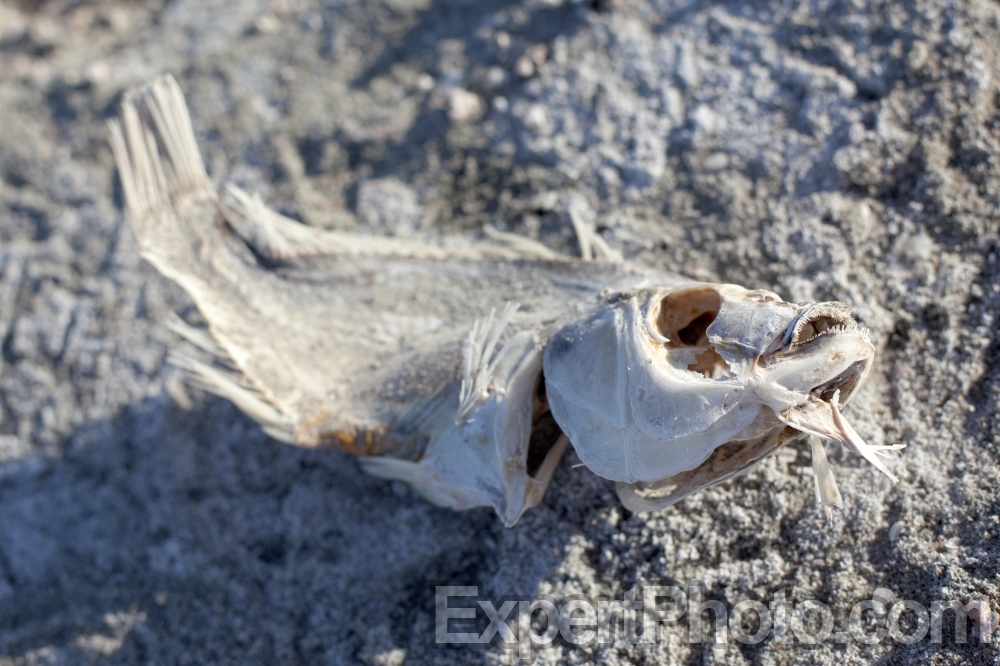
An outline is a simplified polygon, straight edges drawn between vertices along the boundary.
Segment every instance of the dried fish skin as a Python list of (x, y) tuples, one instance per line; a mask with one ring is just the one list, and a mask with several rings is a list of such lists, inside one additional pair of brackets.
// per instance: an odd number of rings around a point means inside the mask
[[(199, 386), (230, 399), (275, 438), (303, 446), (336, 448), (365, 458), (364, 467), (376, 475), (406, 480), (432, 501), (452, 508), (491, 505), (508, 525), (539, 500), (567, 443), (551, 418), (541, 385), (541, 353), (550, 334), (566, 322), (599, 307), (604, 289), (661, 280), (654, 271), (617, 262), (587, 262), (559, 256), (529, 239), (494, 232), (481, 242), (451, 238), (439, 244), (311, 229), (268, 209), (259, 198), (232, 187), (220, 198), (206, 176), (182, 93), (173, 78), (164, 77), (126, 95), (119, 120), (111, 122), (112, 142), (130, 218), (143, 257), (188, 292), (209, 324), (207, 334), (173, 324), (197, 349), (171, 356)], [(602, 244), (590, 241), (591, 251), (601, 253)]]
[[(358, 456), (363, 469), (378, 476), (406, 481), (431, 502), (454, 510), (489, 505), (508, 526), (540, 500), (566, 447), (572, 445), (590, 470), (615, 482), (625, 505), (636, 510), (656, 510), (747, 468), (778, 447), (806, 433), (840, 441), (892, 476), (839, 412), (870, 370), (875, 348), (842, 303), (791, 305), (772, 293), (732, 285), (700, 283), (626, 262), (578, 218), (573, 218), (584, 260), (561, 256), (529, 239), (488, 229), (483, 240), (451, 239), (437, 244), (406, 238), (385, 238), (313, 229), (268, 209), (258, 197), (231, 186), (221, 198), (207, 178), (180, 87), (168, 76), (126, 95), (120, 118), (110, 126), (129, 216), (143, 257), (186, 290), (208, 322), (207, 335), (175, 319), (170, 326), (194, 348), (171, 356), (199, 386), (230, 399), (275, 438), (303, 446), (336, 448)], [(816, 495), (832, 502), (832, 475), (823, 455), (816, 455), (824, 490)]]

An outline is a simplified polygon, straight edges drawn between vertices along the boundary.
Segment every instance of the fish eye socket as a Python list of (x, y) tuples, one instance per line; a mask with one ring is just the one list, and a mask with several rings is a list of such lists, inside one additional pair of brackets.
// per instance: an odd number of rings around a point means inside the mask
[(714, 320), (717, 313), (709, 312), (705, 312), (699, 315), (686, 326), (677, 332), (677, 336), (680, 342), (689, 346), (703, 345), (707, 338), (706, 332), (708, 328)]
[(707, 331), (718, 315), (722, 301), (718, 292), (710, 287), (698, 286), (675, 291), (663, 297), (658, 305), (659, 309), (653, 319), (659, 333), (668, 340), (666, 345), (672, 355), (680, 355), (686, 368), (709, 379), (716, 379), (728, 375), (728, 366), (724, 360), (709, 343)]
[(659, 311), (655, 319), (655, 324), (660, 334), (669, 340), (668, 345), (670, 348), (708, 346), (707, 330), (717, 316), (721, 306), (721, 298), (713, 288), (697, 287), (673, 292), (664, 297), (659, 304)]

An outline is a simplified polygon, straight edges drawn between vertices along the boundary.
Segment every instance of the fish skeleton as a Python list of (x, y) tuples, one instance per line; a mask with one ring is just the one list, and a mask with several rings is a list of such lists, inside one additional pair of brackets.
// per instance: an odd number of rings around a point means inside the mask
[(900, 447), (867, 445), (840, 413), (870, 371), (875, 352), (867, 329), (858, 325), (843, 302), (791, 304), (769, 291), (695, 281), (624, 261), (597, 233), (572, 216), (583, 258), (565, 257), (529, 238), (488, 229), (483, 239), (445, 238), (432, 242), (314, 229), (272, 211), (257, 197), (230, 184), (221, 197), (207, 177), (183, 95), (174, 78), (165, 76), (128, 93), (109, 129), (127, 209), (143, 257), (188, 292), (208, 323), (207, 333), (175, 317), (169, 325), (196, 349), (170, 355), (194, 383), (231, 401), (277, 439), (307, 447), (330, 447), (357, 455), (362, 468), (375, 476), (405, 481), (435, 505), (457, 509), (490, 505), (508, 527), (539, 502), (567, 445), (572, 445), (585, 467), (614, 482), (620, 499), (632, 511), (658, 510), (747, 469), (787, 442), (811, 435), (817, 500), (828, 509), (842, 501), (819, 437), (841, 443), (896, 481), (877, 454)]

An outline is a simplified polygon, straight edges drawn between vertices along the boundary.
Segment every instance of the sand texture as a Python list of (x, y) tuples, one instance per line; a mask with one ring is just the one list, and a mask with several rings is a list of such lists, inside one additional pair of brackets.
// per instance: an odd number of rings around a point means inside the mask
[[(392, 0), (373, 1), (221, 0), (118, 1), (3, 0), (0, 23), (0, 664), (459, 664), (511, 662), (503, 649), (443, 649), (434, 645), (434, 583), (478, 580), (486, 596), (616, 597), (639, 583), (704, 581), (706, 600), (770, 602), (781, 589), (794, 604), (812, 598), (830, 606), (839, 631), (853, 606), (876, 591), (920, 602), (1000, 598), (1000, 338), (1000, 4), (986, 0), (774, 0), (767, 2)], [(193, 316), (189, 297), (138, 257), (107, 139), (122, 91), (169, 71), (184, 89), (211, 178), (254, 190), (279, 211), (320, 228), (406, 235), (480, 234), (485, 225), (530, 236), (559, 252), (577, 252), (568, 212), (575, 205), (627, 259), (696, 278), (774, 290), (788, 300), (843, 300), (872, 331), (878, 354), (869, 380), (845, 414), (869, 443), (908, 445), (888, 466), (901, 480), (895, 487), (857, 456), (827, 447), (846, 504), (829, 523), (815, 501), (808, 446), (799, 445), (658, 515), (634, 515), (621, 508), (612, 485), (565, 456), (542, 503), (509, 530), (487, 509), (459, 513), (433, 508), (404, 486), (365, 476), (346, 454), (300, 449), (271, 440), (229, 402), (187, 387), (165, 356), (178, 339), (164, 326), (170, 312)], [(687, 625), (676, 624), (655, 647), (557, 645), (536, 655), (537, 663), (662, 664), (993, 664), (1000, 641), (958, 643), (949, 628), (942, 641), (845, 643), (690, 644)]]

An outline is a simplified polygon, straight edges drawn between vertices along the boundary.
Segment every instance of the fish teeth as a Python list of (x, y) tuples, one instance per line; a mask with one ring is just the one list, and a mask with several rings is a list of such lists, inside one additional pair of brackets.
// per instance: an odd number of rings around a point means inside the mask
[[(796, 346), (803, 345), (826, 335), (830, 335), (851, 332), (857, 332), (862, 334), (868, 341), (870, 330), (855, 323), (842, 323), (833, 325), (828, 328), (805, 340), (800, 340), (793, 343)], [(801, 330), (808, 322), (804, 322), (797, 327), (796, 336)]]

